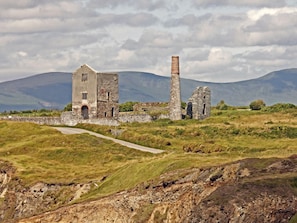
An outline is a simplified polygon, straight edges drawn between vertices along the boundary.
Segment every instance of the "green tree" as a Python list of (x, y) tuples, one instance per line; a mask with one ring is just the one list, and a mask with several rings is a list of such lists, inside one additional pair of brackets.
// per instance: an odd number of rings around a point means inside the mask
[(68, 103), (64, 108), (63, 110), (66, 111), (72, 111), (72, 103)]
[(256, 100), (251, 102), (249, 106), (251, 110), (260, 110), (267, 105), (265, 103), (262, 99), (258, 99)]

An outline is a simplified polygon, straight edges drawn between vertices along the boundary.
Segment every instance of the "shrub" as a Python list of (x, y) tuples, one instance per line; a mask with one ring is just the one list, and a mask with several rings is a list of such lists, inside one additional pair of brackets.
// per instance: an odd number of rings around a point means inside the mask
[(181, 102), (181, 108), (184, 109), (187, 107), (187, 103), (185, 102)]
[(228, 110), (229, 106), (226, 104), (225, 104), (224, 100), (222, 100), (216, 105), (216, 109), (221, 110)]
[(133, 107), (137, 102), (128, 101), (128, 102), (123, 103), (119, 105), (119, 110), (120, 112), (124, 112), (133, 111)]
[(257, 100), (256, 100), (252, 102), (251, 102), (249, 106), (251, 110), (261, 110), (264, 106), (265, 108), (265, 104), (263, 100), (259, 99)]
[(263, 110), (270, 112), (277, 112), (286, 110), (291, 109), (297, 108), (294, 104), (286, 103), (276, 103), (278, 104), (273, 104), (275, 105), (265, 107), (265, 109)]
[(68, 103), (64, 108), (63, 110), (66, 111), (72, 111), (72, 103)]

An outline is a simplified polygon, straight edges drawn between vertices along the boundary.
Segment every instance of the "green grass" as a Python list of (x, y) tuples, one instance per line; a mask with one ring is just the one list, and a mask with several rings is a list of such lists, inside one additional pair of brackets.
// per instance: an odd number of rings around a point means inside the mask
[(100, 139), (87, 134), (75, 135), (63, 135), (59, 132), (49, 127), (26, 123), (0, 122), (0, 155), (1, 159), (6, 160), (14, 164), (17, 168), (19, 176), (28, 184), (40, 181), (51, 183), (63, 183), (84, 182), (95, 181), (112, 172), (129, 162), (134, 160), (143, 159), (152, 155), (127, 148), (111, 142), (111, 141)]
[[(165, 150), (163, 154), (155, 155), (134, 150), (87, 134), (73, 135), (64, 135), (49, 127), (26, 123), (8, 122), (0, 122), (0, 158), (11, 162), (17, 169), (17, 176), (21, 178), (24, 184), (33, 184), (39, 182), (68, 184), (73, 183), (84, 183), (91, 182), (93, 186), (91, 192), (85, 195), (83, 199), (93, 199), (133, 187), (143, 182), (148, 182), (157, 178), (162, 174), (176, 170), (196, 167), (203, 168), (226, 163), (246, 158), (258, 158), (287, 157), (297, 153), (297, 119), (295, 115), (296, 111), (284, 112), (241, 111), (233, 110), (219, 111), (213, 110), (213, 116), (203, 121), (191, 120), (184, 120), (173, 122), (169, 120), (160, 120), (150, 123), (142, 123), (123, 124), (118, 127), (114, 127), (80, 124), (79, 127), (87, 129), (107, 135), (112, 136), (113, 130), (121, 130), (121, 134), (114, 137), (144, 145)], [(263, 164), (255, 163), (255, 168)], [(185, 152), (186, 148), (190, 149)]]

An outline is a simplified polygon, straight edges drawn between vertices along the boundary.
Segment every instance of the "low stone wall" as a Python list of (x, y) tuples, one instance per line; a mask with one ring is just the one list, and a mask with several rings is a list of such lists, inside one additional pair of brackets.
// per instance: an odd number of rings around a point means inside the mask
[(153, 111), (168, 111), (169, 107), (167, 102), (147, 102), (143, 103), (136, 103), (133, 107), (133, 111), (136, 112), (141, 112), (146, 111), (144, 112)]
[(64, 125), (73, 126), (74, 126), (79, 123), (84, 123), (101, 125), (114, 126), (118, 126), (119, 124), (119, 122), (117, 120), (113, 119), (108, 119), (104, 118), (100, 119), (85, 119), (79, 118), (73, 115), (72, 112), (63, 112), (61, 115), (61, 121)]
[(151, 122), (153, 120), (151, 116), (147, 114), (131, 114), (127, 113), (121, 114), (120, 112), (119, 118), (119, 122), (125, 123), (140, 122), (138, 123)]
[(144, 114), (138, 114), (124, 113), (120, 113), (119, 118), (119, 122), (124, 123), (130, 123), (137, 122), (141, 123), (150, 122), (154, 120), (163, 119), (169, 119), (169, 115), (165, 114), (156, 115)]
[(101, 125), (114, 126), (119, 126), (121, 122), (122, 123), (130, 123), (137, 122), (141, 123), (150, 122), (157, 119), (166, 119), (170, 117), (167, 115), (162, 114), (158, 116), (152, 116), (148, 114), (140, 114), (124, 113), (120, 113), (119, 118), (118, 120), (112, 119), (82, 119), (78, 118), (75, 116), (73, 116), (72, 112), (63, 112), (60, 117), (32, 117), (12, 116), (0, 117), (0, 120), (6, 120), (22, 122), (28, 122), (35, 123), (41, 125), (61, 125), (74, 126), (79, 123), (84, 123)]
[(59, 117), (29, 117), (11, 116), (6, 116), (8, 117), (4, 117), (0, 118), (2, 120), (6, 120), (22, 122), (28, 122), (35, 123), (41, 125), (62, 125), (61, 118)]

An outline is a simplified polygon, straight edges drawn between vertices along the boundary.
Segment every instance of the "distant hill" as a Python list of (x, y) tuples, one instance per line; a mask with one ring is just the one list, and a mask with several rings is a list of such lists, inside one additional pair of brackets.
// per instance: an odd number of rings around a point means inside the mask
[[(219, 83), (203, 82), (187, 79), (181, 79), (182, 100), (186, 102), (194, 90), (198, 86), (209, 86), (212, 92), (212, 105), (217, 104), (220, 100), (224, 100), (228, 105), (249, 105), (250, 102), (257, 99), (263, 99), (268, 105), (280, 102), (297, 104), (297, 68), (272, 72), (262, 77), (255, 79), (230, 83)], [(0, 83), (0, 111), (21, 110), (48, 108), (56, 108), (61, 109), (71, 101), (71, 73), (52, 72), (50, 73), (44, 73), (21, 79)], [(119, 85), (120, 103), (127, 101), (140, 101), (144, 102), (169, 101), (170, 83), (170, 77), (159, 76), (151, 73), (135, 72), (119, 72)]]

